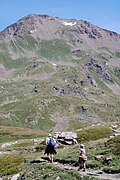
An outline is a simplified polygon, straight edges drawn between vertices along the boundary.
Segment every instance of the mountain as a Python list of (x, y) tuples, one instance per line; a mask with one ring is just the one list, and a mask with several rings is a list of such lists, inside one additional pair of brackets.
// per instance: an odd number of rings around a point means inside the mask
[(46, 130), (57, 131), (76, 130), (82, 127), (98, 124), (110, 125), (115, 123), (119, 124), (120, 116), (119, 107), (120, 109), (120, 35), (116, 33), (96, 26), (86, 21), (75, 19), (63, 19), (56, 17), (51, 17), (47, 15), (42, 15), (30, 14), (0, 32), (0, 84), (1, 88), (0, 93), (0, 97), (1, 101), (0, 106), (0, 125), (25, 127)]

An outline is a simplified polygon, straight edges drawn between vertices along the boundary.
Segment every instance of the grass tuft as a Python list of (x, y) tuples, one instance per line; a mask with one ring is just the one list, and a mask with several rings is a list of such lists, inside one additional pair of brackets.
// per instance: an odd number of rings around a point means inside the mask
[(23, 160), (22, 156), (18, 154), (16, 155), (17, 154), (13, 154), (11, 155), (1, 156), (0, 159), (0, 175), (2, 176), (11, 175), (19, 172), (19, 166), (23, 161)]

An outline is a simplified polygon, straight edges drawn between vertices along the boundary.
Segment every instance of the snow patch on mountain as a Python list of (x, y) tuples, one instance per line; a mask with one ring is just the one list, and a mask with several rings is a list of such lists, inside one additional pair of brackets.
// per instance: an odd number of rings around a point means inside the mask
[(71, 22), (63, 21), (62, 24), (64, 24), (66, 26), (72, 26), (76, 25), (77, 22)]
[(36, 32), (36, 30), (31, 30), (30, 33)]

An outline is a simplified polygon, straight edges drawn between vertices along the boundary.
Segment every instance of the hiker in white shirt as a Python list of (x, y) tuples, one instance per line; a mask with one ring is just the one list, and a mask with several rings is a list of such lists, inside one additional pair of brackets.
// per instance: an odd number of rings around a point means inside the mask
[(55, 149), (56, 142), (54, 138), (53, 138), (51, 134), (48, 134), (48, 137), (46, 139), (46, 148), (44, 154), (47, 154), (48, 158), (51, 162), (53, 162), (54, 154), (56, 154), (57, 153)]
[(86, 164), (87, 158), (85, 148), (83, 144), (80, 145), (79, 154), (79, 162), (78, 160), (79, 166), (79, 171), (81, 169), (81, 165), (83, 165), (83, 170), (84, 172), (86, 168)]

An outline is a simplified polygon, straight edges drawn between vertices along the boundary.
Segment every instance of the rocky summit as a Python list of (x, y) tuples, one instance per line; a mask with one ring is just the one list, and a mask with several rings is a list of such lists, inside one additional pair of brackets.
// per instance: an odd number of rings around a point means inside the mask
[(47, 15), (42, 15), (30, 14), (0, 32), (0, 88), (0, 125), (13, 126), (53, 131), (61, 131), (74, 130), (92, 125), (99, 124), (111, 125), (111, 123), (119, 125), (120, 117), (120, 39), (120, 35), (116, 33), (96, 26), (87, 21), (76, 19), (63, 19), (56, 17), (51, 17)]

